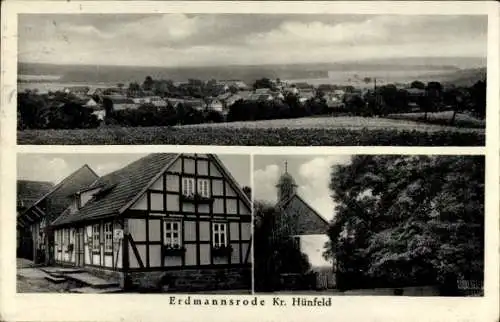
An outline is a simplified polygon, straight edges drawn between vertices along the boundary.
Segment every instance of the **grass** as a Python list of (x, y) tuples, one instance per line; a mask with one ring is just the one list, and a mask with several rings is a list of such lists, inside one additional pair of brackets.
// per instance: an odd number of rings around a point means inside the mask
[[(427, 114), (427, 119), (424, 119), (424, 113), (420, 112), (418, 113), (414, 113), (392, 114), (387, 117), (395, 120), (405, 120), (428, 123), (428, 124), (449, 125), (453, 115), (453, 111), (442, 111), (444, 112), (430, 113)], [(454, 122), (454, 126), (458, 127), (469, 128), (485, 128), (486, 124), (486, 120), (479, 119), (465, 113), (457, 113)]]

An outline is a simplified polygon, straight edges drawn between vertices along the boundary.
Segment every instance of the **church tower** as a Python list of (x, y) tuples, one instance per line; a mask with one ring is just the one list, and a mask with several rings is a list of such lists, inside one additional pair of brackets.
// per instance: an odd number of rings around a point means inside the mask
[(278, 191), (278, 197), (277, 201), (279, 202), (285, 200), (286, 200), (292, 196), (296, 193), (297, 185), (294, 179), (287, 171), (287, 163), (285, 160), (285, 171), (279, 179), (278, 182), (276, 186)]

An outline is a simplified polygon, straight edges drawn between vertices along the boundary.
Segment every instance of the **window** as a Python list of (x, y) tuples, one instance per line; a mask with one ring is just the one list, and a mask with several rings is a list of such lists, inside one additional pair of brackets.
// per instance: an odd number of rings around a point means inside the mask
[(207, 179), (198, 179), (197, 182), (197, 192), (200, 196), (208, 198), (209, 196), (210, 198), (209, 180)]
[(61, 239), (63, 247), (65, 244), (66, 246), (66, 229), (63, 228), (61, 231), (62, 233)]
[(108, 252), (112, 252), (113, 248), (113, 238), (112, 223), (107, 223), (104, 225), (105, 251)]
[(100, 237), (99, 224), (94, 224), (96, 225), (93, 225), (92, 244), (92, 248), (94, 252), (100, 252)]
[(293, 236), (292, 239), (293, 237), (292, 242), (293, 240), (293, 245), (295, 248), (295, 249), (299, 250), (301, 249), (301, 245), (300, 238), (299, 236)]
[(183, 178), (182, 185), (182, 191), (183, 195), (189, 196), (194, 194), (194, 179), (192, 178)]
[(218, 247), (228, 246), (227, 245), (227, 224), (225, 223), (213, 223), (213, 246), (217, 248)]
[(164, 232), (165, 236), (164, 240), (164, 244), (173, 248), (180, 248), (181, 244), (181, 222), (179, 221), (165, 221), (164, 224)]

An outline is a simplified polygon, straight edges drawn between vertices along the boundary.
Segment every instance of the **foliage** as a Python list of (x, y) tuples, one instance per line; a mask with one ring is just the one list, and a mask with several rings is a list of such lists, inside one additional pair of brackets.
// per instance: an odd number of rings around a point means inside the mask
[(433, 132), (426, 132), (415, 130), (372, 129), (326, 128), (234, 128), (226, 127), (208, 127), (155, 127), (139, 128), (113, 127), (84, 130), (62, 130), (56, 131), (34, 130), (18, 131), (18, 144), (74, 144), (78, 145), (87, 144), (154, 144), (209, 145), (269, 146), (362, 146), (366, 145), (379, 146), (485, 146), (485, 134), (478, 132), (458, 132), (445, 130)]
[(154, 81), (151, 76), (146, 76), (146, 77), (142, 85), (142, 88), (147, 91), (151, 90), (153, 89)]
[(335, 218), (329, 230), (329, 251), (324, 255), (336, 258), (338, 286), (344, 289), (415, 285), (445, 283), (452, 278), (477, 279), (482, 280), (484, 248), (484, 156), (354, 156), (350, 165), (336, 166), (333, 170), (330, 185), (334, 201), (338, 204)]
[(422, 82), (417, 80), (415, 81), (414, 81), (410, 84), (410, 88), (414, 88), (418, 89), (425, 90), (426, 84)]
[(255, 223), (254, 234), (254, 275), (260, 277), (255, 280), (255, 289), (258, 291), (272, 291), (280, 288), (280, 274), (287, 273), (306, 274), (311, 267), (306, 255), (302, 253), (296, 246), (292, 238), (284, 228), (292, 224), (289, 218), (284, 218), (274, 206), (260, 202), (254, 202)]
[(268, 78), (260, 78), (262, 79), (257, 79), (253, 85), (253, 87), (254, 89), (265, 88), (273, 89), (274, 87), (273, 82)]
[(35, 92), (26, 91), (18, 94), (18, 108), (17, 112), (18, 120), (17, 119), (18, 129), (61, 129), (92, 128), (97, 127), (99, 123), (96, 116), (92, 114), (92, 110), (85, 107), (70, 94), (59, 92), (39, 95)]

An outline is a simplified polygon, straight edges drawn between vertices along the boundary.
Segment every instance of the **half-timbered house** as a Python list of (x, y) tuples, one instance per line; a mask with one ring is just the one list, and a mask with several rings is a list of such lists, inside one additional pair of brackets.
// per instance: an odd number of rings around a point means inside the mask
[(72, 202), (74, 194), (81, 189), (93, 183), (98, 177), (91, 168), (85, 165), (64, 179), (37, 200), (31, 203), (17, 215), (17, 225), (20, 238), (21, 247), (24, 253), (32, 253), (24, 256), (34, 260), (35, 262), (49, 264), (54, 262), (54, 242), (53, 233), (49, 224), (58, 217), (65, 208)]
[(251, 207), (249, 199), (218, 157), (211, 154), (150, 154), (116, 171), (104, 176), (75, 195), (74, 202), (52, 223), (55, 227), (56, 262), (60, 264), (78, 266), (119, 281), (125, 289), (147, 289), (185, 291), (232, 289), (251, 290)]

